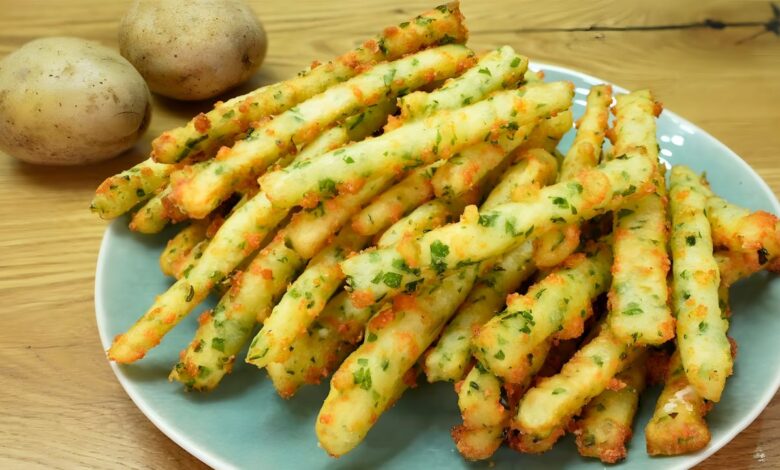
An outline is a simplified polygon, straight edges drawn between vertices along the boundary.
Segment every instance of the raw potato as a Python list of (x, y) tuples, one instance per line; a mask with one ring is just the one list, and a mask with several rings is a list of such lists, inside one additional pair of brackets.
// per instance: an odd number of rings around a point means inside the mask
[(152, 91), (173, 98), (183, 100), (199, 100), (213, 97), (249, 79), (260, 66), (265, 58), (267, 47), (266, 33), (249, 6), (238, 0), (136, 0), (121, 21), (119, 32), (120, 53), (135, 66), (147, 81)]
[(76, 38), (51, 37), (36, 40), (26, 44), (0, 62), (0, 149), (14, 157), (31, 163), (57, 165), (74, 165), (106, 160), (119, 154), (133, 146), (147, 128), (151, 114), (150, 95), (144, 80), (127, 61), (114, 51), (97, 43)]

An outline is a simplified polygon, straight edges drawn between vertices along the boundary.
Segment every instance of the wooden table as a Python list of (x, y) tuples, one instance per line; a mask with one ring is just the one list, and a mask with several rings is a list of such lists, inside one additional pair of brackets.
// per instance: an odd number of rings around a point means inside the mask
[[(87, 210), (92, 193), (102, 179), (143, 159), (152, 137), (209, 107), (208, 103), (180, 104), (157, 98), (151, 128), (133, 152), (111, 161), (83, 168), (49, 168), (26, 165), (0, 155), (0, 345), (0, 468), (18, 468), (22, 466), (67, 467), (198, 468), (204, 466), (155, 429), (132, 403), (113, 376), (100, 346), (94, 319), (93, 286), (96, 257), (105, 224)], [(471, 32), (470, 46), (481, 50), (507, 43), (536, 60), (572, 67), (631, 89), (650, 86), (666, 106), (704, 128), (747, 160), (776, 192), (780, 194), (780, 164), (775, 160), (780, 143), (780, 40), (777, 21), (767, 1), (678, 2), (673, 0), (620, 2), (571, 0), (552, 2), (473, 0), (462, 6)], [(434, 5), (424, 1), (392, 2), (345, 0), (337, 2), (264, 0), (253, 3), (269, 34), (270, 48), (266, 64), (253, 81), (254, 86), (289, 77), (312, 60), (333, 57), (387, 25), (397, 23)], [(4, 2), (0, 16), (0, 58), (37, 36), (78, 35), (116, 47), (117, 23), (128, 2), (96, 0)], [(780, 399), (776, 398), (749, 428), (702, 466), (706, 468), (780, 467)]]

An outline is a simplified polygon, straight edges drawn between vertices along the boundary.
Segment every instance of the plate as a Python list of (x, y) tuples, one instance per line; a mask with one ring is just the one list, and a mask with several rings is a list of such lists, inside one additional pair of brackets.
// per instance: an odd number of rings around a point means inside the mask
[[(452, 384), (440, 383), (431, 385), (424, 383), (406, 393), (396, 406), (383, 415), (358, 449), (336, 460), (329, 457), (318, 447), (314, 429), (315, 417), (328, 391), (328, 384), (305, 387), (288, 402), (278, 397), (265, 374), (237, 359), (235, 369), (213, 393), (185, 393), (179, 383), (167, 382), (167, 374), (196, 331), (198, 312), (213, 306), (214, 298), (179, 324), (143, 361), (127, 366), (110, 364), (121, 384), (142, 412), (168, 437), (209, 466), (219, 468), (400, 468), (486, 468), (486, 463), (467, 463), (459, 456), (448, 431), (461, 421)], [(615, 468), (685, 468), (695, 465), (725, 445), (756, 418), (772, 398), (780, 384), (780, 362), (765, 359), (780, 356), (780, 314), (780, 280), (761, 272), (733, 287), (731, 334), (740, 345), (734, 372), (721, 399), (707, 418), (713, 437), (707, 448), (695, 454), (651, 459), (646, 455), (643, 429), (652, 412), (659, 389), (652, 389), (643, 394), (627, 459)], [(107, 348), (114, 336), (126, 330), (170, 284), (158, 268), (158, 255), (176, 228), (152, 237), (131, 233), (124, 218), (110, 224), (102, 242), (96, 271), (95, 304), (98, 328), (103, 346)], [(766, 183), (738, 156), (706, 132), (668, 110), (658, 118), (658, 135), (662, 157), (670, 164), (686, 164), (698, 171), (706, 171), (714, 191), (728, 200), (751, 209), (763, 209), (780, 215), (780, 205)], [(493, 456), (494, 468), (604, 468), (600, 462), (579, 457), (570, 434), (543, 456), (522, 455), (504, 447)], [(559, 66), (534, 64), (546, 72), (546, 80), (571, 80), (577, 87), (574, 105), (575, 119), (583, 112), (589, 86), (607, 82)], [(565, 150), (573, 138), (570, 131), (560, 146)], [(626, 92), (615, 85), (615, 92)]]

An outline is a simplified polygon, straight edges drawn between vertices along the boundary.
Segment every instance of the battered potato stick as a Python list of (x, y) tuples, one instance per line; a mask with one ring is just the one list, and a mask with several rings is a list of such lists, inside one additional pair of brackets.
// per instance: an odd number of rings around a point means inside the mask
[(612, 89), (610, 85), (598, 85), (591, 88), (587, 98), (587, 103), (583, 116), (579, 119), (574, 140), (562, 163), (560, 179), (565, 180), (574, 178), (580, 171), (594, 167), (598, 164), (609, 118), (609, 109), (612, 99)]
[(645, 430), (647, 453), (652, 456), (661, 455), (677, 455), (695, 452), (706, 447), (710, 440), (710, 433), (704, 417), (710, 407), (689, 382), (680, 359), (679, 351), (675, 351), (670, 360), (665, 385), (657, 402), (654, 413)]
[(472, 341), (472, 347), (475, 357), (493, 373), (510, 383), (520, 383), (528, 376), (529, 364), (526, 357), (536, 347), (551, 338), (564, 339), (576, 337), (582, 334), (585, 320), (592, 315), (591, 302), (600, 294), (607, 290), (610, 283), (611, 249), (605, 242), (591, 245), (586, 252), (575, 254), (565, 261), (563, 266), (554, 270), (542, 280), (531, 287), (525, 295), (513, 295), (508, 298), (506, 310), (483, 325)]
[[(461, 455), (469, 460), (483, 460), (492, 456), (500, 445), (504, 438), (504, 434), (510, 420), (510, 411), (502, 405), (501, 381), (478, 362), (477, 362), (463, 381), (455, 385), (458, 393), (458, 404), (463, 420), (463, 424), (453, 428), (451, 434)], [(543, 363), (550, 346), (550, 342), (544, 342), (528, 357), (533, 373), (539, 369)]]
[(519, 146), (527, 136), (531, 129), (531, 124), (519, 127), (518, 132), (500, 135), (496, 143), (479, 143), (465, 149), (445, 162), (432, 179), (433, 189), (437, 196), (449, 198), (457, 197), (465, 193), (479, 183), (495, 168), (499, 167), (503, 161), (511, 158), (511, 152)]
[(614, 337), (608, 328), (604, 327), (596, 337), (576, 353), (563, 367), (559, 374), (543, 380), (527, 392), (521, 401), (513, 426), (525, 433), (544, 438), (565, 424), (590, 400), (608, 388), (610, 384), (619, 385), (613, 378), (636, 358), (640, 350)]
[[(167, 186), (156, 194), (137, 210), (131, 219), (129, 226), (130, 230), (141, 233), (150, 234), (158, 233), (163, 230), (168, 223), (173, 220), (167, 206), (165, 200), (171, 193), (170, 186)], [(177, 218), (180, 214), (174, 213), (173, 216)]]
[(176, 269), (175, 267), (183, 257), (184, 257), (200, 242), (206, 239), (206, 231), (211, 220), (206, 219), (199, 221), (194, 221), (184, 228), (167, 242), (166, 246), (161, 255), (159, 262), (161, 270), (164, 275), (173, 276)]
[(224, 222), (215, 236), (209, 243), (200, 260), (185, 276), (178, 280), (164, 293), (157, 297), (149, 309), (127, 332), (116, 337), (108, 351), (109, 359), (122, 363), (130, 363), (143, 358), (147, 351), (156, 346), (165, 334), (169, 331), (207, 296), (211, 289), (259, 247), (260, 242), (266, 237), (287, 214), (288, 210), (275, 208), (261, 192), (244, 205)]
[(580, 222), (621, 206), (629, 200), (643, 195), (653, 187), (651, 181), (658, 166), (645, 156), (638, 155), (622, 159), (615, 159), (594, 169), (583, 171), (573, 180), (558, 183), (544, 188), (527, 201), (503, 204), (472, 217), (431, 231), (416, 240), (409, 240), (394, 247), (367, 252), (351, 258), (341, 264), (355, 298), (359, 298), (366, 305), (400, 291), (383, 284), (375, 284), (371, 281), (380, 273), (394, 272), (402, 276), (401, 286), (422, 279), (423, 270), (440, 273), (502, 254), (543, 232), (554, 227)]
[[(608, 124), (609, 108), (612, 98), (611, 85), (599, 85), (591, 88), (587, 100), (585, 112), (578, 122), (578, 127), (574, 140), (561, 165), (560, 181), (574, 178), (580, 171), (594, 167), (598, 164), (606, 129)], [(540, 236), (536, 243), (535, 263), (538, 267), (543, 268), (553, 267), (561, 262), (579, 246), (580, 232), (577, 225), (570, 225), (560, 230), (554, 230)]]
[(190, 389), (203, 391), (215, 389), (226, 373), (231, 371), (236, 356), (251, 336), (256, 323), (267, 316), (275, 302), (305, 262), (295, 251), (285, 246), (283, 236), (277, 236), (268, 246), (259, 252), (245, 270), (234, 277), (231, 288), (222, 297), (213, 311), (204, 312), (199, 321), (199, 326), (194, 339), (181, 354), (180, 359), (169, 375), (169, 380), (177, 380)]
[(184, 277), (185, 273), (188, 273), (203, 255), (208, 245), (209, 241), (208, 239), (204, 239), (199, 242), (190, 250), (178, 259), (172, 267), (173, 268), (171, 276), (178, 280)]
[(616, 375), (616, 379), (624, 385), (618, 390), (611, 390), (607, 389), (590, 401), (583, 409), (581, 414), (582, 418), (577, 422), (575, 431), (577, 448), (581, 456), (599, 458), (602, 462), (613, 464), (625, 458), (627, 454), (626, 443), (631, 439), (633, 422), (637, 409), (640, 395), (645, 387), (646, 366), (644, 357), (641, 356), (623, 372)]
[(397, 243), (405, 237), (413, 237), (415, 234), (420, 235), (444, 224), (453, 213), (449, 206), (440, 200), (432, 200), (420, 206), (405, 217), (401, 219), (384, 232), (377, 242), (378, 246), (389, 246)]
[[(531, 258), (533, 251), (530, 241), (491, 262), (487, 262), (480, 268), (482, 272), (467, 299), (459, 308), (457, 312), (425, 359), (425, 371), (429, 382), (444, 380), (455, 381), (462, 378), (470, 359), (471, 340), (478, 329), (504, 306), (507, 295), (519, 288), (520, 284), (532, 274), (534, 267)], [(555, 180), (557, 164), (552, 156), (544, 150), (537, 149), (526, 152), (519, 163), (510, 168), (492, 191), (482, 206), (483, 210), (492, 208), (500, 204), (511, 201), (521, 201), (532, 196), (542, 187)]]
[(382, 229), (397, 221), (413, 209), (429, 200), (434, 196), (430, 181), (441, 162), (436, 162), (425, 167), (416, 169), (397, 184), (381, 194), (357, 214), (352, 222), (352, 227), (356, 233), (368, 236), (376, 234)]
[(377, 314), (368, 324), (365, 342), (346, 359), (332, 378), (330, 391), (320, 411), (315, 428), (320, 444), (330, 455), (339, 456), (351, 450), (362, 440), (381, 414), (387, 409), (394, 396), (393, 387), (415, 363), (423, 352), (438, 335), (446, 321), (465, 297), (475, 277), (475, 267), (470, 267), (445, 278), (439, 283), (413, 297), (404, 295), (395, 298), (392, 307)]
[(358, 190), (354, 193), (343, 193), (331, 199), (319, 202), (315, 208), (304, 210), (295, 214), (292, 219), (286, 237), (287, 243), (306, 259), (311, 258), (320, 251), (327, 241), (328, 237), (340, 229), (348, 220), (353, 215), (371, 199), (389, 187), (393, 181), (392, 175), (384, 175), (370, 179)]
[(338, 264), (351, 252), (362, 249), (369, 242), (369, 237), (357, 234), (348, 227), (339, 233), (335, 240), (312, 259), (305, 270), (293, 283), (265, 321), (261, 329), (252, 342), (247, 355), (246, 362), (262, 368), (271, 362), (283, 362), (289, 355), (289, 347), (300, 333), (305, 330), (320, 313), (331, 296), (341, 285), (344, 279)]
[(555, 149), (561, 139), (573, 126), (573, 115), (570, 109), (564, 111), (545, 119), (540, 120), (527, 136), (526, 140), (520, 145), (521, 150), (527, 150), (537, 148), (542, 148), (552, 153)]
[[(233, 147), (222, 150), (199, 171), (192, 174), (184, 174), (176, 181), (172, 197), (178, 207), (193, 218), (199, 218), (210, 212), (233, 192), (233, 182), (258, 176), (283, 155), (293, 152), (297, 146), (310, 141), (324, 129), (347, 116), (362, 110), (386, 97), (393, 97), (404, 90), (417, 88), (428, 83), (455, 75), (470, 60), (473, 53), (463, 46), (453, 44), (419, 52), (393, 62), (377, 65), (368, 71), (307, 100), (276, 116), (271, 120), (260, 124), (244, 139), (237, 142)], [(307, 165), (293, 164), (290, 168), (305, 168)], [(331, 187), (322, 187), (321, 192), (333, 191)]]
[[(734, 252), (743, 253), (750, 258), (753, 263), (759, 266), (764, 266), (780, 255), (780, 222), (775, 215), (762, 211), (751, 212), (715, 196), (707, 198), (707, 216), (711, 225), (713, 244), (718, 247), (723, 247)], [(707, 189), (703, 183), (698, 186)]]
[(320, 156), (304, 167), (291, 166), (287, 169), (266, 174), (260, 179), (261, 187), (269, 194), (275, 205), (288, 207), (298, 204), (306, 198), (327, 196), (331, 187), (360, 178), (417, 167), (450, 156), (463, 149), (486, 140), (496, 140), (502, 132), (516, 132), (519, 127), (568, 108), (573, 92), (573, 85), (568, 82), (557, 82), (549, 84), (527, 86), (518, 90), (498, 92), (487, 99), (457, 110), (446, 110), (424, 119), (405, 124), (376, 138), (366, 140)]
[(244, 132), (251, 123), (267, 116), (279, 114), (341, 82), (353, 77), (378, 62), (395, 59), (433, 45), (465, 42), (467, 34), (457, 1), (433, 9), (395, 27), (386, 28), (383, 33), (365, 42), (359, 47), (325, 64), (313, 63), (310, 69), (294, 78), (264, 87), (249, 93), (215, 105), (214, 109), (205, 114), (200, 114), (184, 126), (164, 133), (152, 142), (152, 155), (155, 160), (163, 162), (177, 162), (196, 154), (211, 153), (223, 145), (229, 145), (236, 136)]
[(433, 114), (438, 111), (454, 109), (482, 100), (492, 92), (502, 89), (516, 88), (522, 80), (528, 64), (528, 58), (517, 54), (510, 46), (503, 46), (486, 54), (479, 59), (478, 63), (458, 77), (447, 82), (441, 87), (431, 92), (416, 91), (399, 99), (399, 107), (401, 111), (401, 121), (416, 119)]
[[(639, 345), (659, 345), (674, 337), (674, 322), (669, 305), (669, 290), (667, 286), (667, 276), (670, 265), (667, 249), (668, 237), (666, 208), (667, 204), (665, 181), (662, 170), (655, 177), (655, 188), (652, 193), (619, 209), (614, 216), (614, 248), (613, 283), (609, 295), (609, 325), (615, 335), (622, 340), (635, 342)], [(644, 152), (654, 161), (658, 160), (655, 115), (661, 109), (647, 89), (617, 97), (613, 153), (618, 156), (638, 149)]]
[[(266, 369), (278, 393), (285, 398), (290, 398), (304, 383), (314, 384), (329, 376), (348, 354), (354, 350), (362, 337), (365, 324), (376, 311), (380, 304), (362, 308), (355, 307), (349, 299), (349, 294), (342, 291), (329, 301), (317, 318), (309, 325), (304, 334), (299, 335), (291, 345), (292, 351), (284, 362), (266, 364)], [(379, 242), (378, 246), (386, 246), (384, 238), (389, 234), (405, 232), (409, 236), (418, 235), (439, 224), (436, 217), (428, 217), (427, 207), (445, 207), (440, 201), (432, 201), (417, 209), (413, 213), (391, 226)], [(407, 222), (416, 219), (414, 223)]]
[(723, 316), (719, 306), (718, 291), (720, 276), (713, 254), (713, 246), (709, 223), (705, 214), (707, 195), (699, 189), (699, 176), (687, 167), (678, 165), (672, 168), (670, 198), (672, 226), (671, 235), (671, 246), (673, 261), (673, 306), (677, 320), (677, 345), (688, 380), (699, 395), (713, 402), (719, 401), (727, 378), (732, 372), (733, 364), (729, 342), (726, 335), (728, 320)]
[(98, 187), (89, 208), (103, 219), (113, 219), (125, 213), (141, 202), (145, 201), (154, 195), (156, 191), (167, 183), (170, 174), (176, 166), (159, 163), (148, 159), (131, 168), (111, 177), (106, 178)]

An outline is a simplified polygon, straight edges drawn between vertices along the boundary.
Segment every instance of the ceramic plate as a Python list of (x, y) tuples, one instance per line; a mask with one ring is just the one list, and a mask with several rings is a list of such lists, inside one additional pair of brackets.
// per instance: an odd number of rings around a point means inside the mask
[[(179, 384), (167, 382), (167, 376), (181, 349), (189, 343), (196, 329), (198, 312), (214, 305), (204, 305), (170, 333), (144, 360), (129, 366), (111, 365), (118, 379), (140, 410), (166, 435), (206, 464), (218, 468), (427, 468), (487, 468), (487, 462), (469, 464), (460, 457), (450, 437), (450, 429), (460, 421), (456, 397), (451, 384), (424, 384), (406, 393), (397, 405), (384, 415), (359, 447), (341, 459), (333, 459), (317, 446), (313, 420), (328, 391), (328, 385), (304, 387), (291, 401), (280, 400), (264, 373), (238, 359), (235, 370), (216, 391), (206, 394), (184, 392)], [(701, 461), (725, 445), (757, 417), (774, 395), (780, 383), (780, 362), (767, 360), (780, 356), (780, 314), (780, 279), (761, 273), (733, 287), (731, 334), (740, 345), (734, 375), (730, 378), (722, 399), (707, 417), (712, 434), (711, 444), (699, 453), (675, 457), (650, 459), (645, 452), (644, 426), (651, 415), (658, 392), (657, 388), (643, 394), (627, 459), (615, 467), (624, 468), (687, 468)], [(103, 347), (109, 347), (112, 338), (130, 325), (172, 281), (160, 273), (157, 257), (175, 229), (151, 238), (129, 232), (126, 219), (119, 219), (110, 225), (101, 244), (96, 276), (95, 299), (98, 327)], [(703, 130), (667, 110), (658, 118), (658, 135), (662, 157), (670, 164), (686, 164), (698, 171), (705, 171), (715, 191), (728, 200), (751, 209), (763, 209), (780, 215), (780, 205), (767, 185), (741, 158)], [(528, 456), (503, 448), (492, 458), (496, 468), (604, 468), (600, 462), (579, 457), (570, 435), (543, 456)], [(583, 112), (588, 87), (605, 81), (563, 68), (536, 64), (546, 72), (546, 80), (570, 80), (576, 84), (575, 119)], [(572, 139), (571, 131), (561, 144), (565, 151)]]

